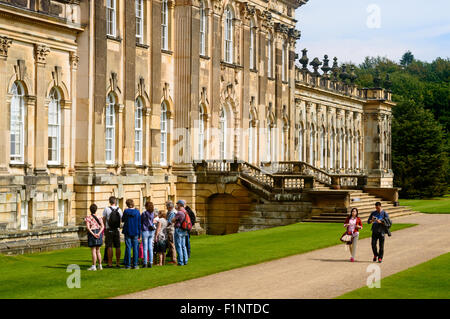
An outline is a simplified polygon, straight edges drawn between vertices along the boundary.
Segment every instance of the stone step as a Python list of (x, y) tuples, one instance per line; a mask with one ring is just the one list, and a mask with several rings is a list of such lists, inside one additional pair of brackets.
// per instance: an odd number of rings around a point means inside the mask
[[(304, 221), (302, 222), (313, 222), (332, 223), (342, 223), (346, 220), (346, 216), (337, 217), (319, 216), (311, 216), (310, 218), (302, 220)], [(417, 213), (414, 211), (409, 210), (405, 210), (403, 211), (395, 212), (391, 214), (390, 215), (390, 219), (394, 219), (398, 217), (410, 215)], [(364, 225), (366, 222), (362, 217), (362, 221)]]

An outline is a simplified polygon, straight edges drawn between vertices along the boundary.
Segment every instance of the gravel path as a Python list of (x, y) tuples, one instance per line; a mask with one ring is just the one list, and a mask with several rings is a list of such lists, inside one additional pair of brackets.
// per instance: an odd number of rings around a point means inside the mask
[[(172, 284), (118, 297), (119, 298), (142, 298), (203, 299), (207, 298), (220, 299), (252, 298), (265, 299), (322, 298), (333, 298), (366, 285), (367, 278), (373, 271), (368, 272), (367, 267), (372, 264), (371, 238), (359, 240), (356, 262), (349, 263), (349, 253), (345, 250), (344, 245), (335, 246), (260, 264), (219, 273), (183, 282)], [(394, 219), (393, 223), (414, 223), (418, 226), (393, 232), (392, 237), (386, 236), (384, 261), (380, 264), (382, 278), (393, 274), (429, 260), (450, 251), (450, 214), (415, 214)]]

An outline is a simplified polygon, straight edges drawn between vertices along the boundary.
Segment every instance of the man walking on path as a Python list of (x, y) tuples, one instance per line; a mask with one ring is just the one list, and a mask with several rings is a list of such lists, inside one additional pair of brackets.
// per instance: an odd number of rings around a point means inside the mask
[(185, 200), (179, 200), (176, 205), (177, 213), (171, 222), (175, 224), (175, 244), (177, 252), (177, 262), (178, 266), (187, 265), (188, 259), (187, 251), (186, 246), (186, 242), (187, 230), (182, 228), (182, 223), (185, 221), (187, 213), (184, 208), (185, 204)]
[(172, 201), (168, 201), (166, 202), (167, 214), (167, 218), (168, 224), (167, 228), (168, 238), (168, 255), (170, 255), (172, 259), (172, 261), (167, 263), (171, 264), (175, 264), (177, 259), (177, 255), (175, 245), (175, 232), (174, 223), (172, 223), (172, 220), (175, 216), (177, 212), (174, 207), (174, 205)]
[(119, 231), (121, 219), (123, 215), (122, 211), (116, 204), (116, 199), (113, 195), (109, 199), (110, 206), (106, 207), (103, 212), (103, 220), (105, 227), (105, 248), (106, 246), (108, 268), (112, 268), (113, 251), (113, 247), (115, 248), (116, 256), (116, 267), (120, 267), (120, 259), (121, 255), (120, 242), (120, 233)]
[[(378, 257), (378, 262), (381, 263), (383, 258), (384, 253), (384, 249), (385, 235), (388, 231), (386, 225), (389, 219), (388, 213), (381, 209), (381, 202), (376, 202), (375, 205), (376, 210), (371, 213), (368, 220), (368, 224), (372, 224), (372, 249), (374, 256), (372, 261), (376, 262)], [(379, 241), (379, 249), (377, 252), (377, 241)]]

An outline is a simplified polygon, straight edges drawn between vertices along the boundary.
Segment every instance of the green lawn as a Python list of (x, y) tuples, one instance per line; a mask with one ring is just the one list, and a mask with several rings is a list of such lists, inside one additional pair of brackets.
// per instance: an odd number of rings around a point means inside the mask
[(450, 299), (450, 252), (429, 261), (395, 274), (382, 279), (380, 288), (372, 288), (364, 287), (343, 295), (338, 298), (343, 299), (436, 299)]
[[(170, 265), (148, 269), (131, 270), (119, 269), (106, 269), (102, 271), (92, 272), (86, 270), (90, 265), (90, 248), (84, 247), (29, 255), (13, 256), (6, 256), (0, 255), (1, 270), (0, 275), (0, 298), (105, 298), (129, 293), (211, 274), (235, 268), (246, 266), (339, 244), (339, 238), (344, 229), (342, 224), (300, 223), (286, 226), (257, 231), (220, 236), (191, 236), (192, 256), (187, 266), (181, 267)], [(68, 289), (66, 285), (67, 276), (71, 275), (65, 271), (69, 264), (78, 264), (81, 268), (81, 288)], [(370, 236), (370, 228), (366, 224), (360, 235), (361, 239)], [(413, 226), (413, 224), (394, 224), (392, 230), (397, 230)]]
[(446, 195), (443, 197), (428, 199), (400, 199), (399, 201), (400, 205), (405, 206), (410, 206), (413, 210), (418, 211), (423, 213), (427, 213), (450, 214), (450, 195)]

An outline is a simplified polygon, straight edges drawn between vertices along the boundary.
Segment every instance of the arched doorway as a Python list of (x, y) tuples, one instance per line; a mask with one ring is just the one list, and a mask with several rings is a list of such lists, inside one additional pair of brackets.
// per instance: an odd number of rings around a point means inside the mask
[(240, 209), (238, 200), (234, 197), (228, 194), (215, 194), (208, 198), (207, 205), (207, 233), (211, 235), (224, 235), (238, 232), (240, 219)]

